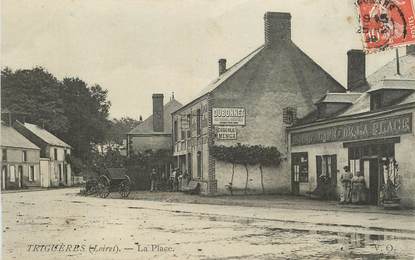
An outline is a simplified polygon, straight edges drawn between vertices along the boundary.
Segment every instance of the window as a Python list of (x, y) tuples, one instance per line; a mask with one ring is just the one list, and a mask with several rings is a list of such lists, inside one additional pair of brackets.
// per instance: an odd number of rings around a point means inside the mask
[(23, 162), (27, 162), (27, 151), (23, 151)]
[(30, 166), (29, 177), (29, 181), (34, 181), (35, 179), (35, 170), (33, 165)]
[(58, 160), (58, 152), (57, 148), (54, 148), (54, 160)]
[(10, 182), (15, 182), (16, 180), (15, 166), (11, 165), (13, 166), (10, 166)]
[(380, 93), (372, 93), (370, 96), (370, 108), (371, 110), (375, 110), (381, 108), (382, 106), (382, 94)]
[(189, 113), (187, 116), (187, 120), (189, 128), (189, 130), (187, 132), (187, 138), (190, 138), (191, 136), (191, 116)]
[(177, 142), (178, 140), (178, 123), (176, 119), (174, 122), (174, 130), (173, 128), (174, 134), (174, 142)]
[(197, 135), (200, 135), (201, 133), (201, 122), (202, 118), (201, 117), (201, 110), (199, 109), (197, 109)]
[(317, 177), (319, 182), (323, 178), (320, 178), (324, 176), (328, 178), (332, 184), (336, 184), (337, 182), (337, 156), (335, 155), (324, 155), (320, 156), (316, 156), (317, 170)]
[(7, 149), (2, 149), (2, 161), (7, 161)]
[(354, 176), (356, 176), (358, 172), (360, 172), (361, 165), (360, 164), (360, 160), (358, 159), (354, 160), (350, 160), (349, 162), (350, 168), (350, 172), (353, 173)]
[(197, 176), (198, 178), (202, 178), (202, 153), (203, 152), (199, 151), (197, 153)]
[(186, 136), (186, 132), (182, 129), (184, 128), (181, 128), (181, 140), (184, 140)]

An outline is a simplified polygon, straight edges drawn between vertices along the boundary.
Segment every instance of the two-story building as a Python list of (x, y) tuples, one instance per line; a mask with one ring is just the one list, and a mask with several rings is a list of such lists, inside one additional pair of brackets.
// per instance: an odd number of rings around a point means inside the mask
[[(193, 180), (201, 183), (201, 190), (203, 194), (228, 193), (227, 184), (232, 183), (232, 190), (247, 190), (251, 193), (263, 192), (272, 193), (288, 193), (290, 181), (289, 166), (286, 159), (288, 150), (286, 127), (291, 125), (297, 116), (301, 117), (316, 109), (314, 104), (328, 92), (346, 92), (343, 87), (313, 60), (291, 41), (291, 14), (285, 13), (267, 12), (264, 17), (265, 43), (232, 66), (227, 68), (225, 59), (219, 59), (219, 76), (211, 83), (194, 99), (173, 113), (173, 152), (178, 166), (191, 174)], [(275, 147), (283, 154), (283, 161), (277, 167), (264, 167), (261, 175), (257, 165), (248, 166), (250, 174), (247, 178), (246, 169), (241, 165), (236, 165), (234, 171), (232, 164), (214, 159), (211, 148), (216, 145), (233, 146), (239, 143), (249, 145), (259, 145)]]
[(4, 190), (17, 189), (40, 186), (40, 170), (39, 166), (40, 152), (40, 148), (23, 136), (13, 128), (1, 122), (1, 138), (0, 142), (2, 159), (1, 162), (1, 189)]
[[(333, 198), (341, 192), (341, 183), (337, 172), (342, 172), (344, 166), (349, 166), (353, 175), (363, 174), (367, 191), (367, 203), (375, 205), (381, 205), (385, 194), (385, 188), (388, 183), (393, 183), (402, 205), (410, 207), (415, 207), (415, 200), (413, 195), (415, 191), (415, 166), (414, 155), (415, 137), (414, 133), (415, 91), (415, 47), (410, 45), (407, 49), (407, 55), (394, 60), (363, 80), (367, 90), (361, 93), (351, 91), (347, 93), (329, 93), (316, 103), (318, 109), (298, 121), (294, 126), (289, 129), (291, 174), (291, 189), (294, 194), (305, 194), (313, 192), (320, 184), (320, 179), (329, 179), (331, 185), (336, 193)], [(364, 79), (364, 54), (360, 52), (361, 67), (360, 78)]]
[(67, 159), (67, 155), (71, 155), (71, 146), (66, 143), (42, 127), (28, 123), (23, 123), (16, 121), (14, 125), (15, 129), (24, 136), (39, 147), (40, 147), (40, 163), (41, 183), (42, 187), (72, 186), (72, 177), (71, 166)]

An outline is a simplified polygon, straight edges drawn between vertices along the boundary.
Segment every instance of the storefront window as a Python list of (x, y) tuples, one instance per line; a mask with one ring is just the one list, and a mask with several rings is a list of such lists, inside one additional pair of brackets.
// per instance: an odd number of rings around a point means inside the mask
[(337, 182), (337, 156), (335, 155), (323, 155), (319, 156), (316, 156), (317, 170), (317, 176), (320, 181), (323, 177), (329, 179), (331, 184), (336, 184)]

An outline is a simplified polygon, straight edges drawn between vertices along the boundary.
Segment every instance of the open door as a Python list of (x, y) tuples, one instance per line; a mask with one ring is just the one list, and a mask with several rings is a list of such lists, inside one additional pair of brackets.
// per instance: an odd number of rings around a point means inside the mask
[(379, 159), (377, 158), (373, 158), (369, 159), (365, 159), (363, 160), (364, 168), (364, 174), (366, 182), (366, 184), (368, 188), (368, 203), (372, 205), (378, 205), (379, 203), (380, 187), (380, 174)]

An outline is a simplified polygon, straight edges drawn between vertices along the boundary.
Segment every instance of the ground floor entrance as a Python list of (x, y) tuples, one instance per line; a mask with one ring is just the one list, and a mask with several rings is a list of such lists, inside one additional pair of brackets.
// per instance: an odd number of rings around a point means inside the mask
[(379, 201), (380, 185), (380, 163), (379, 158), (373, 158), (369, 159), (363, 159), (363, 171), (362, 171), (364, 176), (367, 176), (367, 185), (368, 191), (367, 202), (370, 204), (374, 205), (378, 205)]
[[(363, 202), (373, 205), (379, 205), (382, 203), (385, 186), (388, 181), (392, 183), (396, 183), (396, 172), (395, 147), (395, 143), (399, 143), (400, 139), (398, 136), (394, 138), (376, 139), (374, 140), (358, 142), (346, 143), (344, 145), (348, 150), (349, 166), (351, 172), (355, 178), (363, 175), (364, 181), (364, 193), (365, 201)], [(353, 179), (352, 181), (352, 188), (353, 186)]]

